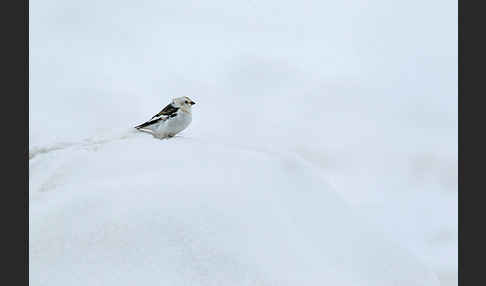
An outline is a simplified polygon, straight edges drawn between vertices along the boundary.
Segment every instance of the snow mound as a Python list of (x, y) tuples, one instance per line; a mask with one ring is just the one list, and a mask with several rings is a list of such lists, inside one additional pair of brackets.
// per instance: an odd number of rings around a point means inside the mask
[(149, 135), (133, 133), (112, 139), (36, 149), (30, 161), (30, 285), (171, 285), (399, 285), (438, 285), (436, 277), (418, 259), (365, 224), (304, 160), (289, 154), (218, 143), (196, 138), (176, 137), (169, 140), (156, 140)]

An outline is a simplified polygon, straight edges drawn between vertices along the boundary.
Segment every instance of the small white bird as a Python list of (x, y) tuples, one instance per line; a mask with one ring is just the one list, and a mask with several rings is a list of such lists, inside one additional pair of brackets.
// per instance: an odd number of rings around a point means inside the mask
[(172, 100), (168, 105), (155, 115), (148, 121), (135, 127), (138, 130), (148, 132), (159, 138), (163, 138), (172, 137), (186, 128), (191, 123), (192, 119), (191, 106), (196, 103), (187, 97), (180, 97)]

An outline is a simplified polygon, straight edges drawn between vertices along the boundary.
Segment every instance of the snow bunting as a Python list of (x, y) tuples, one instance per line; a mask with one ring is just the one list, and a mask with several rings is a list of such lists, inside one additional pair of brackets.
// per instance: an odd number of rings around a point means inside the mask
[(186, 128), (191, 123), (192, 119), (191, 106), (196, 103), (187, 97), (180, 97), (172, 100), (173, 101), (155, 115), (148, 121), (135, 127), (137, 130), (149, 132), (159, 138), (163, 138), (172, 137)]

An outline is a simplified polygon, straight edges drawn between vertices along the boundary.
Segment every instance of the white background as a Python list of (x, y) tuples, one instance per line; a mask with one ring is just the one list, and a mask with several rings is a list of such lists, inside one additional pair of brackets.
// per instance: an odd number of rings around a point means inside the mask
[[(141, 183), (130, 175), (136, 166), (153, 166), (140, 174), (160, 189), (159, 198), (170, 187), (174, 169), (187, 174), (173, 174), (185, 182), (180, 188), (197, 188), (204, 177), (233, 166), (237, 176), (247, 178), (239, 184), (253, 190), (252, 196), (262, 192), (268, 201), (277, 200), (289, 185), (276, 182), (282, 165), (265, 164), (247, 154), (251, 150), (284, 154), (299, 161), (326, 183), (325, 192), (334, 193), (363, 220), (405, 249), (435, 274), (443, 285), (457, 285), (457, 3), (453, 1), (359, 1), (184, 1), (47, 1), (30, 1), (30, 140), (31, 241), (31, 283), (53, 285), (53, 277), (37, 264), (50, 269), (71, 263), (69, 259), (60, 264), (45, 228), (66, 235), (65, 223), (57, 224), (53, 218), (66, 219), (67, 201), (82, 200), (87, 189), (105, 192), (106, 185), (96, 185), (97, 172), (88, 170), (95, 164), (110, 166), (109, 177), (117, 182), (117, 189), (128, 191)], [(190, 127), (171, 141), (161, 141), (145, 136), (118, 141), (120, 132), (145, 121), (167, 104), (172, 97), (188, 96), (196, 102)], [(331, 207), (323, 201), (320, 216), (336, 216), (345, 209)], [(77, 235), (80, 242), (61, 251), (69, 257), (67, 249), (83, 252), (82, 226)], [(87, 208), (80, 206), (84, 219), (80, 224), (96, 221)], [(266, 167), (275, 169), (270, 182), (260, 183)], [(255, 206), (254, 212), (264, 216), (266, 207), (243, 203), (232, 207)], [(252, 210), (234, 216), (247, 218), (249, 223), (271, 218), (250, 218)], [(60, 285), (74, 285), (70, 275), (58, 279)], [(284, 266), (261, 274), (276, 278)], [(310, 275), (309, 282), (323, 283), (331, 281)], [(222, 199), (217, 207), (224, 213), (229, 202)], [(197, 276), (195, 284), (217, 283)], [(212, 169), (197, 159), (218, 162)], [(291, 245), (302, 243), (300, 238), (288, 238)], [(236, 277), (229, 271), (223, 286)], [(299, 185), (317, 188), (316, 184), (300, 181)], [(122, 220), (139, 221), (139, 214)], [(282, 226), (275, 229), (275, 233), (292, 228)], [(301, 206), (313, 205), (309, 197)], [(288, 212), (302, 212), (294, 205)], [(184, 169), (176, 166), (184, 157)], [(70, 242), (70, 236), (61, 236), (64, 242)], [(207, 191), (201, 182), (199, 193)], [(179, 214), (190, 222), (194, 218)], [(39, 253), (32, 244), (39, 243)], [(273, 256), (270, 252), (258, 258)], [(229, 185), (220, 184), (224, 191)], [(200, 197), (193, 192), (189, 197)]]

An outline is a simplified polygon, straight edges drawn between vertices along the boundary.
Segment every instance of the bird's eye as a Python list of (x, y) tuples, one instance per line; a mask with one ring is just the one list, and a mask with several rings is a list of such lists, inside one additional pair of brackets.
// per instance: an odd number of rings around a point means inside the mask
[(188, 104), (188, 101), (186, 99), (185, 103)]

